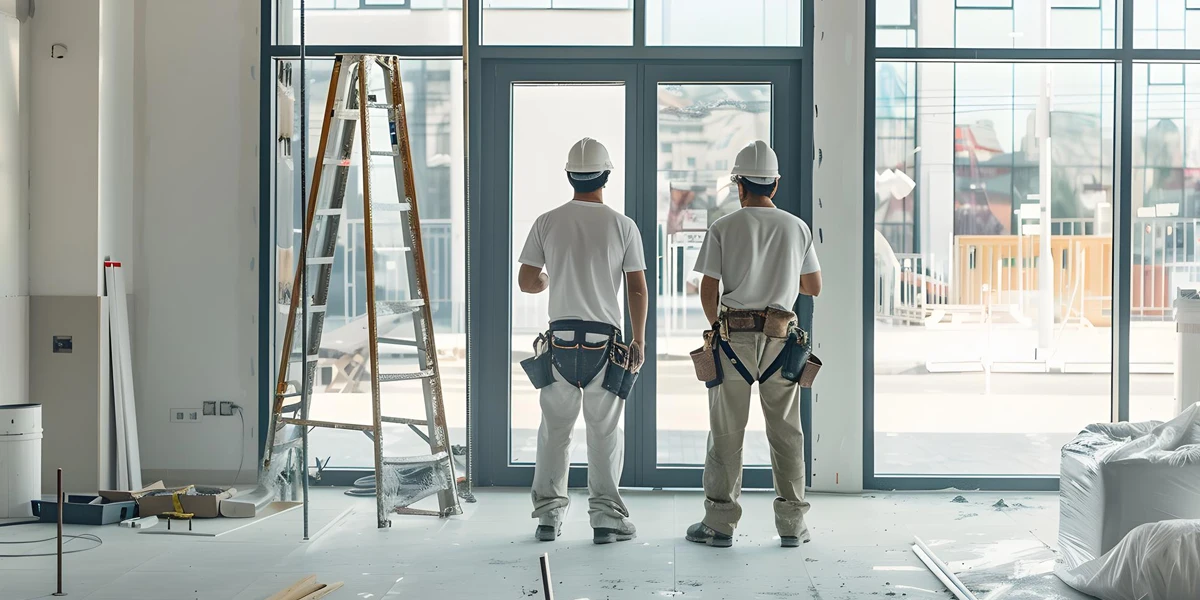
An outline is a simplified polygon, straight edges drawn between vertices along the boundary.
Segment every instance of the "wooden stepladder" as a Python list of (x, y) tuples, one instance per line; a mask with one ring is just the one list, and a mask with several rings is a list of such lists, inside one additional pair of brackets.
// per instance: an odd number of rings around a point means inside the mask
[[(447, 516), (461, 513), (444, 408), (444, 399), (434, 337), (402, 85), (398, 56), (343, 54), (335, 58), (307, 204), (304, 229), (283, 342), (262, 472), (270, 473), (273, 450), (281, 450), (296, 437), (294, 429), (318, 427), (362, 431), (373, 443), (378, 527), (390, 526), (390, 513)], [(346, 235), (347, 189), (357, 160), (360, 169), (365, 258), (367, 358), (355, 372), (370, 384), (371, 423), (352, 423), (309, 419), (326, 317), (326, 312), (339, 236)], [(381, 384), (419, 381), (423, 392), (424, 415), (416, 418), (384, 415)], [(384, 424), (406, 426), (427, 444), (429, 452), (413, 456), (385, 456)], [(400, 372), (380, 359), (415, 353), (415, 364), (407, 363)], [(440, 505), (437, 511), (412, 509), (411, 504), (436, 494)], [(395, 190), (372, 181), (390, 166), (394, 170)], [(415, 339), (395, 338), (391, 332), (411, 319)], [(382, 128), (372, 128), (372, 117), (387, 118), (386, 144), (381, 141)], [(302, 287), (308, 287), (309, 297), (302, 305)], [(302, 286), (302, 275), (307, 275), (308, 286)], [(377, 298), (383, 288), (387, 298)], [(386, 399), (395, 406), (394, 395)], [(395, 272), (405, 270), (406, 278)]]

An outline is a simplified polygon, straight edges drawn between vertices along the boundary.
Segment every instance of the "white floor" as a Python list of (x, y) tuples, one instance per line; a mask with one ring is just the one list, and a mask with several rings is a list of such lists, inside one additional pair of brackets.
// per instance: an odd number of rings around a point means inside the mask
[[(478, 490), (478, 504), (467, 504), (464, 516), (441, 520), (421, 517), (395, 517), (391, 529), (376, 530), (372, 500), (345, 497), (336, 489), (314, 489), (311, 517), (314, 539), (303, 543), (298, 509), (218, 538), (147, 535), (123, 528), (67, 526), (67, 533), (93, 533), (104, 539), (101, 547), (65, 557), (65, 590), (71, 598), (138, 600), (214, 599), (263, 600), (306, 574), (316, 574), (322, 582), (345, 581), (345, 587), (327, 598), (542, 599), (538, 555), (549, 552), (557, 600), (618, 600), (663, 597), (710, 599), (780, 598), (819, 599), (952, 598), (909, 550), (913, 535), (919, 535), (936, 548), (1034, 538), (1056, 548), (1058, 509), (1056, 494), (1002, 493), (963, 493), (968, 503), (952, 502), (954, 492), (918, 494), (813, 495), (809, 522), (815, 539), (799, 550), (780, 549), (774, 535), (769, 493), (749, 493), (743, 498), (746, 515), (732, 550), (713, 549), (685, 542), (682, 535), (687, 526), (700, 518), (702, 495), (697, 492), (628, 492), (628, 501), (640, 534), (635, 541), (608, 546), (593, 546), (586, 511), (586, 491), (575, 491), (563, 537), (556, 543), (535, 542), (527, 492), (520, 490)], [(48, 597), (55, 585), (54, 557), (0, 558), (0, 599), (17, 600)], [(52, 525), (0, 528), (0, 543), (53, 536)], [(0, 554), (33, 554), (53, 551), (53, 542), (30, 545), (0, 544)], [(991, 506), (1001, 499), (1016, 507), (1000, 510)], [(197, 530), (216, 527), (216, 522), (196, 521)], [(93, 542), (70, 541), (66, 548), (85, 547)]]

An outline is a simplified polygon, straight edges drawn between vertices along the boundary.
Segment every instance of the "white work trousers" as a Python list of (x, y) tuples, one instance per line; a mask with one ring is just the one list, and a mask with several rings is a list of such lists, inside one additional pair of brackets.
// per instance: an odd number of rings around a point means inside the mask
[[(618, 486), (623, 467), (624, 439), (621, 423), (625, 401), (602, 388), (604, 374), (603, 370), (582, 390), (564, 381), (556, 368), (552, 368), (556, 382), (540, 390), (540, 402), (542, 413), (532, 490), (533, 516), (542, 525), (554, 526), (561, 522), (569, 505), (567, 484), (570, 461), (570, 446), (574, 426), (582, 409), (586, 427), (590, 524), (594, 528), (629, 529), (628, 510), (620, 494)], [(587, 333), (587, 342), (603, 341), (607, 336)], [(565, 341), (573, 337), (573, 332), (555, 334)]]

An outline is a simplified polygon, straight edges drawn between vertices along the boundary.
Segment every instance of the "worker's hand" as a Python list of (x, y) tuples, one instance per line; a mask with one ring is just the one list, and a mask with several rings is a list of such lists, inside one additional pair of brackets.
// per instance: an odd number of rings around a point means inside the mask
[(645, 360), (642, 341), (634, 340), (629, 344), (628, 363), (628, 369), (630, 372), (637, 373), (643, 365)]

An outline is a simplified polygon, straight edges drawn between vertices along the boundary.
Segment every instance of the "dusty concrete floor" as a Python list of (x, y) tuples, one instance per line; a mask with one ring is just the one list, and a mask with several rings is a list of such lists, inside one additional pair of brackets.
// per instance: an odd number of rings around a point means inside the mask
[[(769, 493), (749, 493), (744, 496), (745, 519), (732, 549), (718, 550), (687, 543), (681, 534), (702, 515), (700, 492), (628, 492), (628, 501), (639, 531), (638, 540), (610, 546), (593, 546), (587, 520), (585, 490), (575, 491), (563, 537), (556, 543), (536, 543), (525, 490), (482, 490), (463, 516), (443, 520), (398, 516), (389, 530), (376, 530), (372, 501), (343, 496), (338, 489), (315, 489), (311, 515), (313, 539), (303, 543), (298, 509), (223, 536), (211, 538), (148, 535), (124, 528), (68, 526), (67, 533), (94, 533), (104, 539), (101, 548), (66, 556), (66, 589), (70, 598), (138, 600), (212, 599), (262, 600), (308, 573), (317, 574), (322, 582), (345, 581), (345, 587), (327, 598), (541, 599), (538, 555), (549, 552), (557, 600), (617, 600), (672, 597), (704, 599), (789, 598), (830, 600), (952, 598), (909, 550), (914, 534), (940, 549), (1025, 539), (1056, 546), (1058, 502), (1055, 494), (1003, 493), (963, 493), (965, 503), (951, 501), (958, 493), (893, 494), (871, 493), (860, 496), (813, 496), (809, 520), (815, 539), (799, 550), (782, 550), (774, 536)], [(0, 598), (11, 600), (42, 598), (55, 590), (53, 557), (0, 558)], [(53, 525), (0, 528), (0, 542), (51, 537)], [(52, 552), (53, 542), (33, 545), (0, 545), (0, 554)], [(223, 523), (198, 521), (195, 528), (213, 530)], [(999, 510), (991, 506), (1002, 498), (1015, 507)], [(77, 539), (66, 548), (94, 545)]]

